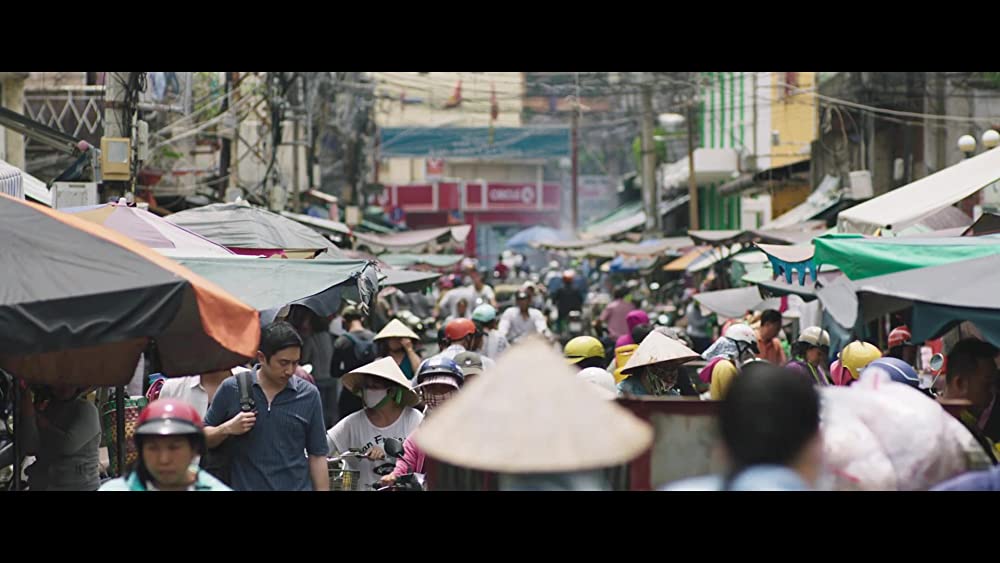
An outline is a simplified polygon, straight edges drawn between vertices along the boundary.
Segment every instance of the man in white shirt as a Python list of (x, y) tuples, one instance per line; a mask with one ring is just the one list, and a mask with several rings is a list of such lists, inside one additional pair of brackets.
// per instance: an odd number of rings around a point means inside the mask
[(544, 315), (537, 309), (529, 307), (530, 301), (529, 295), (522, 291), (516, 295), (516, 307), (512, 307), (506, 310), (501, 317), (498, 330), (499, 334), (505, 337), (509, 343), (513, 344), (524, 335), (531, 334), (540, 334), (550, 339), (551, 334), (547, 326), (547, 322)]
[(239, 371), (246, 371), (246, 368), (232, 368), (234, 369), (207, 373), (200, 375), (165, 379), (158, 398), (172, 398), (182, 400), (193, 406), (200, 416), (204, 418), (211, 400), (218, 388), (227, 377), (234, 375)]

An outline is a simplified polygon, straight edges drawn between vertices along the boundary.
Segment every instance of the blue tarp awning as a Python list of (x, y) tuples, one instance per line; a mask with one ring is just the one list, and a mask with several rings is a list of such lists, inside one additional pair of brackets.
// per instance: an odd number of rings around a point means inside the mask
[(382, 157), (421, 158), (429, 156), (440, 157), (538, 159), (560, 158), (570, 155), (570, 138), (569, 129), (565, 127), (494, 127), (492, 136), (488, 127), (389, 127), (381, 129), (379, 152)]

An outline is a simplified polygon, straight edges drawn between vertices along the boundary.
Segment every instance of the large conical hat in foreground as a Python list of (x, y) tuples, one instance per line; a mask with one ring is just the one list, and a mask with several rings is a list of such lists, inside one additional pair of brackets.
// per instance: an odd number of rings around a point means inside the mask
[(669, 362), (676, 364), (682, 364), (689, 361), (700, 359), (699, 355), (682, 343), (654, 330), (649, 334), (632, 354), (623, 368), (622, 372), (629, 375), (637, 368), (660, 363)]
[(634, 459), (651, 446), (653, 439), (652, 427), (615, 403), (603, 399), (581, 382), (562, 357), (537, 337), (529, 337), (526, 342), (510, 349), (498, 362), (494, 371), (497, 377), (473, 379), (454, 397), (435, 410), (415, 433), (414, 440), (427, 455), (450, 464), (473, 469), (506, 473), (544, 473), (569, 472), (614, 466)]

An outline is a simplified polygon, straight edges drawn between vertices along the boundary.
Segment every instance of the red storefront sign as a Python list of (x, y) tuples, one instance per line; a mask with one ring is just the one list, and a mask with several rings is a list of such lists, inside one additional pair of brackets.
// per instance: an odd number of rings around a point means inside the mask
[(522, 206), (537, 206), (538, 191), (535, 185), (521, 184), (508, 184), (490, 183), (487, 187), (487, 199), (490, 205), (509, 205), (521, 207)]

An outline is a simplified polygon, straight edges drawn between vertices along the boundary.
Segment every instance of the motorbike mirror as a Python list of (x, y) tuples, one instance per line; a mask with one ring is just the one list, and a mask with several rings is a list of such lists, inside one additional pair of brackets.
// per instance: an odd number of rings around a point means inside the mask
[(403, 447), (400, 441), (396, 439), (390, 438), (385, 438), (385, 451), (389, 456), (398, 458), (403, 455)]
[(937, 353), (932, 356), (929, 362), (929, 366), (931, 370), (935, 372), (940, 371), (943, 367), (944, 361), (944, 357), (942, 353)]

